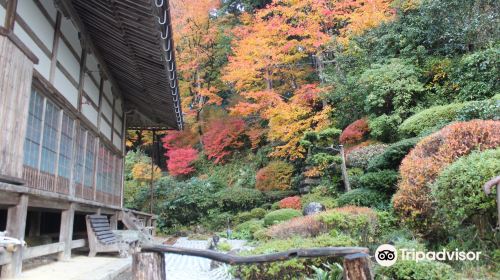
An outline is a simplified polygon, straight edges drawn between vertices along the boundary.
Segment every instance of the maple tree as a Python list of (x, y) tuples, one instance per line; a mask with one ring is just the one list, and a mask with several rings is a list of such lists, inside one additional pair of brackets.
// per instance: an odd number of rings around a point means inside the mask
[(352, 144), (359, 143), (366, 135), (369, 131), (369, 128), (368, 123), (365, 119), (361, 119), (354, 122), (345, 128), (341, 135), (340, 136), (340, 142), (344, 144)]
[(208, 159), (214, 160), (214, 163), (223, 163), (231, 155), (234, 150), (241, 148), (244, 144), (242, 137), (245, 130), (245, 122), (241, 119), (230, 119), (219, 119), (215, 120), (209, 124), (203, 136), (204, 149)]
[(168, 158), (167, 163), (168, 169), (170, 174), (174, 176), (188, 175), (194, 172), (195, 168), (192, 165), (198, 157), (198, 151), (192, 148), (174, 148), (176, 149), (169, 150), (166, 154)]

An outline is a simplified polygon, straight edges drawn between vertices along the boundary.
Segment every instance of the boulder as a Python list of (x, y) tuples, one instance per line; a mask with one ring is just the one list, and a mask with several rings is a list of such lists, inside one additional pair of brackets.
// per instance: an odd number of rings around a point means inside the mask
[(304, 208), (303, 213), (304, 216), (311, 215), (324, 211), (326, 211), (326, 207), (320, 203), (316, 202), (311, 202)]

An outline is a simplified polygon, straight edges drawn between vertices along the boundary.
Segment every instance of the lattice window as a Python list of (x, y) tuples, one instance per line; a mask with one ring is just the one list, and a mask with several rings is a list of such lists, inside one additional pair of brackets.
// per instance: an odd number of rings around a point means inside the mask
[(74, 169), (74, 173), (73, 177), (76, 184), (83, 184), (84, 179), (84, 175), (85, 157), (86, 151), (85, 147), (86, 143), (86, 137), (87, 131), (83, 128), (81, 126), (78, 130), (76, 140), (76, 155)]
[(58, 167), (58, 175), (65, 178), (70, 178), (71, 174), (71, 167), (73, 152), (73, 136), (74, 120), (69, 117), (65, 112), (63, 115), (61, 133), (59, 160)]
[(41, 146), (42, 121), (43, 117), (43, 108), (44, 98), (34, 90), (32, 90), (31, 95), (29, 106), (29, 112), (27, 130), (26, 136), (24, 144), (24, 164), (34, 168), (38, 168), (40, 146)]
[(43, 132), (42, 151), (40, 170), (51, 174), (55, 174), (57, 161), (58, 133), (59, 133), (58, 129), (59, 125), (60, 109), (56, 107), (53, 103), (47, 100), (46, 103)]
[(87, 133), (87, 140), (86, 151), (85, 166), (84, 183), (86, 187), (92, 188), (94, 183), (94, 175), (95, 167), (94, 169), (95, 154), (95, 150), (96, 139), (91, 133)]

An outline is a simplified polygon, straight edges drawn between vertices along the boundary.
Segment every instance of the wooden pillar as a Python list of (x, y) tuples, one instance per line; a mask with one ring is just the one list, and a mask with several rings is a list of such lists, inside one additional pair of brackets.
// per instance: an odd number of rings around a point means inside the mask
[[(28, 202), (28, 195), (21, 195), (18, 204), (14, 206), (8, 208), (7, 221), (6, 231), (8, 236), (18, 239), (22, 241), (24, 240), (26, 225)], [(3, 278), (12, 278), (16, 277), (20, 275), (22, 270), (22, 257), (23, 249), (18, 247), (18, 251), (12, 253), (11, 262), (2, 267), (1, 276)]]
[(161, 253), (137, 253), (133, 255), (132, 273), (133, 277), (132, 278), (136, 280), (166, 280), (165, 254)]
[(353, 254), (345, 256), (343, 261), (344, 273), (344, 280), (373, 280), (374, 278), (370, 266), (370, 262), (369, 255), (365, 253), (356, 253), (358, 254)]
[(26, 133), (28, 110), (32, 81), (33, 61), (27, 56), (25, 46), (22, 51), (19, 41), (13, 34), (0, 27), (0, 132), (0, 177), (12, 178), (13, 181), (22, 179), (23, 163), (24, 154), (23, 145)]
[(61, 219), (60, 232), (59, 242), (64, 242), (64, 250), (58, 254), (58, 260), (68, 261), (71, 257), (71, 246), (73, 233), (73, 229), (75, 209), (75, 204), (71, 203), (68, 209), (62, 211), (61, 215)]
[(118, 214), (116, 211), (115, 214), (113, 214), (110, 218), (110, 226), (111, 230), (117, 230), (118, 224)]

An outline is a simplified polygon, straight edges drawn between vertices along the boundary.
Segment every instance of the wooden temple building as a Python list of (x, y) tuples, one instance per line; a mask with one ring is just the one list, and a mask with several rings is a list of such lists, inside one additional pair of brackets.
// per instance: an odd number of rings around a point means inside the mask
[[(98, 213), (109, 216), (113, 228), (117, 227), (123, 214), (123, 182), (125, 135), (126, 129), (182, 129), (182, 113), (180, 109), (168, 0), (0, 0), (0, 231), (6, 231), (6, 236), (28, 241), (28, 246), (11, 253), (5, 251), (0, 254), (1, 278), (19, 276), (24, 261), (46, 255), (57, 255), (60, 260), (69, 260), (73, 249), (86, 246), (85, 215)], [(153, 216), (146, 213), (135, 213), (151, 225)]]

